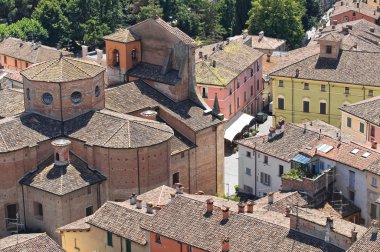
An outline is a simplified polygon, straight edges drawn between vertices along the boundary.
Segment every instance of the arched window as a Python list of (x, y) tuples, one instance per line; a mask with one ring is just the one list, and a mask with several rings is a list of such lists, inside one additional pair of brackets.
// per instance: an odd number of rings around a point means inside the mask
[(55, 156), (56, 161), (59, 161), (59, 153), (56, 153), (56, 158)]
[(327, 114), (327, 108), (326, 101), (324, 100), (320, 100), (320, 114)]
[(133, 49), (131, 52), (131, 58), (132, 60), (136, 60), (137, 58), (137, 53), (136, 49)]
[(310, 99), (308, 98), (303, 98), (303, 112), (308, 113), (310, 112)]
[(115, 49), (113, 51), (113, 65), (115, 66), (119, 66), (120, 64), (120, 58), (119, 51)]

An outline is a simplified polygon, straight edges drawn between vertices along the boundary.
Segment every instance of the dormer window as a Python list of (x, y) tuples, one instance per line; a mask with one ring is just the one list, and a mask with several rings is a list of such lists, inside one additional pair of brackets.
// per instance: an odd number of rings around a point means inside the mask
[(326, 46), (326, 54), (332, 54), (332, 46)]

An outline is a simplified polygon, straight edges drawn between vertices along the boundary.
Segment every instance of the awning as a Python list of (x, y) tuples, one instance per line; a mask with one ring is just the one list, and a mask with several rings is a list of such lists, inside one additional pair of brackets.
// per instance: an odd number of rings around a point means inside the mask
[(236, 135), (241, 132), (244, 128), (250, 124), (254, 118), (253, 116), (246, 114), (242, 112), (238, 112), (235, 116), (228, 121), (225, 128), (225, 133), (224, 138), (229, 141), (232, 142)]
[(297, 154), (293, 159), (293, 161), (303, 164), (308, 164), (310, 162), (311, 158), (308, 157), (301, 154)]

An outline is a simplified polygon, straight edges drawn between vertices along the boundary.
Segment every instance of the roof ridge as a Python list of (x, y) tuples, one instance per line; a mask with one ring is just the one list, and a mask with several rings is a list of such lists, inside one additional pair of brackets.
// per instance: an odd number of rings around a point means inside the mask
[(34, 78), (49, 67), (53, 65), (54, 63), (58, 62), (59, 59), (53, 59), (55, 60), (44, 62), (42, 62), (36, 65), (33, 66), (36, 66), (46, 64), (46, 66), (41, 68), (41, 70), (36, 73), (30, 77), (33, 78)]
[[(119, 132), (125, 125), (126, 123), (127, 125), (128, 121), (124, 121), (120, 127), (112, 134), (111, 135), (103, 144), (104, 145), (105, 145)], [(130, 147), (130, 143), (129, 142), (128, 147)], [(128, 140), (129, 138), (129, 133), (128, 135)]]
[[(140, 122), (142, 121), (131, 121), (133, 122), (144, 126), (147, 127), (159, 130), (165, 132), (169, 133), (173, 133), (173, 136), (174, 134), (173, 130), (169, 131), (156, 127), (154, 127), (150, 125), (142, 123)], [(161, 124), (156, 124), (159, 125), (165, 125), (167, 124), (159, 123)]]
[(293, 63), (285, 66), (271, 73), (268, 74), (271, 75), (275, 74), (275, 73), (283, 70), (289, 67), (299, 63), (306, 60), (319, 54), (319, 52), (316, 52), (316, 53), (300, 60)]
[(220, 83), (221, 84), (225, 86), (227, 85), (225, 84), (224, 84), (220, 78), (213, 72), (208, 64), (203, 60), (202, 59), (202, 64), (204, 64), (211, 73), (217, 78)]
[[(62, 57), (61, 60), (62, 63), (64, 59), (65, 61), (73, 66), (84, 73), (86, 75), (89, 77), (91, 77), (91, 75), (89, 74), (83, 69), (79, 66), (76, 66), (78, 65), (71, 63), (73, 62), (69, 62), (72, 61), (68, 59), (70, 58)], [(80, 62), (82, 61), (76, 60), (76, 62)], [(63, 67), (61, 67), (61, 71), (63, 71)], [(64, 74), (60, 75), (63, 76), (63, 75)]]

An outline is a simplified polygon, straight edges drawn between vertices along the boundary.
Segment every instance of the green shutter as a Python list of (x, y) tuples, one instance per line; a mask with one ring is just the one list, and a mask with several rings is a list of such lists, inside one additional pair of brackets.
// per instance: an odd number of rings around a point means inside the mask
[(126, 252), (131, 252), (132, 251), (131, 248), (131, 241), (127, 239), (126, 240)]
[(107, 232), (107, 245), (112, 247), (113, 245), (112, 237), (112, 233), (108, 231)]

